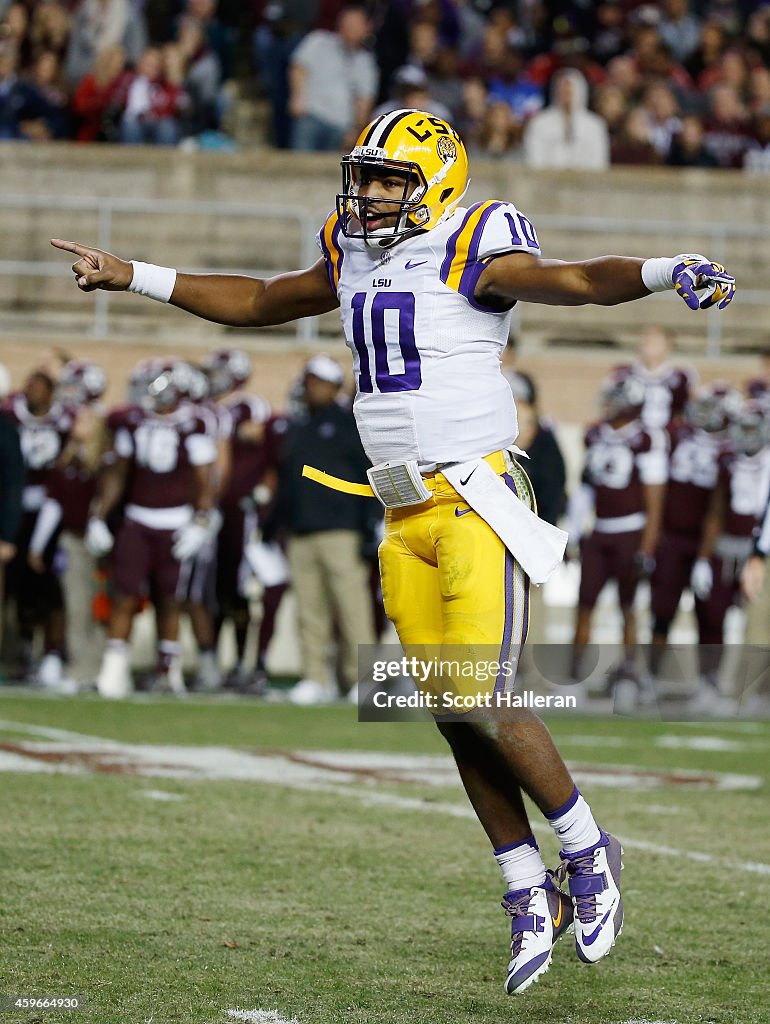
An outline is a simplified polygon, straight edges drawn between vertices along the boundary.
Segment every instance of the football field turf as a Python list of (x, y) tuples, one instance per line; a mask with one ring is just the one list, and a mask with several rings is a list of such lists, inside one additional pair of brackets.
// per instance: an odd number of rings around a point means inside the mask
[[(570, 935), (557, 944), (551, 971), (519, 998), (502, 995), (508, 947), (508, 921), (498, 905), (503, 886), (486, 839), (470, 811), (439, 736), (430, 724), (359, 724), (350, 706), (303, 709), (282, 704), (156, 699), (114, 705), (87, 698), (59, 699), (6, 691), (0, 698), (0, 865), (0, 995), (84, 997), (85, 1009), (70, 1013), (41, 1010), (0, 1013), (0, 1022), (106, 1024), (226, 1024), (231, 1021), (313, 1024), (498, 1024), (509, 1021), (549, 1024), (759, 1024), (770, 1021), (768, 978), (770, 959), (770, 722), (666, 723), (569, 715), (548, 721), (600, 821), (624, 840), (626, 925), (613, 954), (596, 967), (578, 963)], [(555, 867), (557, 844), (534, 813), (546, 862)]]

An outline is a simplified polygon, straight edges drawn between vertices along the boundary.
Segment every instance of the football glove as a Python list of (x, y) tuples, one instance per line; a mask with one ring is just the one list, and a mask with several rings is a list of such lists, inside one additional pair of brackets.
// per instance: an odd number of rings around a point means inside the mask
[(699, 600), (703, 601), (707, 600), (711, 593), (713, 585), (713, 570), (711, 564), (707, 558), (698, 558), (695, 562), (691, 573), (690, 584), (692, 590), (694, 594)]
[(682, 254), (675, 258), (676, 262), (672, 271), (672, 277), (674, 288), (688, 306), (693, 310), (710, 308), (716, 305), (723, 310), (733, 299), (736, 288), (735, 278), (727, 272), (722, 264), (712, 262), (705, 257), (698, 254)]
[(96, 558), (103, 557), (111, 551), (114, 544), (114, 537), (103, 519), (92, 517), (88, 520), (84, 540), (87, 551)]
[(172, 548), (172, 556), (180, 562), (194, 557), (200, 552), (212, 536), (209, 524), (204, 524), (198, 521), (192, 521), (176, 532), (174, 544)]

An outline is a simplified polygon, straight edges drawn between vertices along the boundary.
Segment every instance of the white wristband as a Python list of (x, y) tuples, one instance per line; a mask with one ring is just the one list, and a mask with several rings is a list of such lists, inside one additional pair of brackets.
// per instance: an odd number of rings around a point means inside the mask
[(127, 290), (166, 303), (170, 300), (175, 286), (177, 273), (176, 269), (154, 265), (132, 260), (133, 275), (132, 280)]
[(681, 262), (682, 257), (662, 257), (648, 259), (642, 264), (641, 275), (644, 285), (652, 292), (659, 292), (669, 290), (674, 288), (672, 273), (677, 262)]

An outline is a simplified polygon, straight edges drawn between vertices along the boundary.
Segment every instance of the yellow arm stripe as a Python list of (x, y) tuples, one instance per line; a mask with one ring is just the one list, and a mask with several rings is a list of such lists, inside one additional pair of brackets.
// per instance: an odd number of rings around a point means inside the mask
[(336, 292), (339, 286), (339, 279), (342, 261), (342, 253), (337, 240), (339, 234), (337, 213), (333, 212), (327, 220), (323, 230), (323, 248), (329, 260), (332, 282)]
[(319, 470), (311, 466), (303, 466), (302, 476), (310, 479), (322, 485), (341, 492), (353, 495), (368, 497), (373, 497), (374, 493), (370, 485), (350, 482), (336, 477)]
[(455, 254), (451, 261), (449, 272), (446, 278), (446, 284), (455, 291), (459, 291), (461, 279), (466, 266), (474, 234), (486, 210), (498, 204), (495, 200), (491, 200), (482, 203), (470, 214), (455, 241)]

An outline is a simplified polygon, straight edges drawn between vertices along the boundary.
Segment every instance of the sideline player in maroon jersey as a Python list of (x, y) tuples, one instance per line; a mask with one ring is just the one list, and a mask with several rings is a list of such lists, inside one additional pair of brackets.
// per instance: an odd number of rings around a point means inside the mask
[[(595, 498), (595, 520), (592, 533), (581, 542), (581, 575), (574, 637), (573, 676), (579, 679), (581, 654), (589, 641), (592, 613), (603, 587), (611, 580), (616, 581), (623, 622), (623, 643), (628, 659), (632, 654), (637, 639), (633, 604), (640, 572), (650, 566), (658, 536), (666, 476), (667, 438), (662, 430), (644, 427), (639, 419), (645, 389), (635, 377), (617, 372), (604, 382), (600, 394), (600, 402), (604, 419), (587, 430), (585, 437), (586, 456), (583, 483), (593, 489)], [(571, 532), (580, 533), (577, 523)]]
[(218, 630), (229, 617), (234, 627), (238, 663), (227, 678), (226, 685), (246, 694), (261, 695), (267, 687), (265, 664), (266, 651), (273, 636), (278, 609), (288, 584), (263, 585), (261, 599), (262, 611), (257, 642), (257, 660), (253, 671), (246, 663), (245, 658), (250, 615), (249, 600), (244, 592), (246, 578), (250, 572), (245, 559), (246, 546), (258, 536), (271, 506), (276, 485), (278, 456), (282, 437), (287, 425), (284, 417), (273, 415), (269, 404), (263, 397), (243, 391), (251, 376), (251, 361), (245, 353), (234, 348), (214, 351), (204, 362), (202, 367), (208, 376), (212, 395), (227, 411), (231, 420), (231, 469), (228, 484), (219, 498), (224, 527), (219, 534), (217, 576)]
[(124, 697), (133, 689), (130, 672), (128, 645), (134, 614), (142, 597), (149, 596), (155, 605), (159, 636), (159, 682), (176, 692), (184, 691), (179, 655), (179, 606), (177, 591), (181, 565), (196, 554), (210, 537), (213, 496), (211, 467), (215, 461), (216, 449), (210, 425), (191, 405), (181, 402), (188, 386), (188, 368), (179, 360), (158, 361), (146, 377), (146, 408), (131, 406), (111, 414), (107, 421), (113, 432), (115, 461), (104, 474), (86, 534), (93, 552), (107, 553), (113, 546), (113, 538), (106, 519), (123, 502), (123, 519), (114, 538), (113, 577), (116, 592), (109, 627), (109, 640), (96, 685), (104, 697)]
[(616, 372), (628, 372), (644, 386), (644, 397), (640, 419), (645, 427), (662, 428), (681, 417), (690, 394), (697, 381), (696, 373), (692, 368), (678, 367), (671, 363), (672, 338), (668, 331), (657, 325), (650, 325), (643, 333), (638, 346), (638, 358), (632, 363), (618, 367)]
[(698, 601), (696, 605), (700, 636), (699, 655), (700, 678), (691, 703), (692, 709), (707, 714), (725, 713), (734, 709), (733, 703), (726, 698), (721, 687), (719, 673), (724, 635), (724, 621), (729, 608), (740, 601), (740, 578), (743, 567), (752, 552), (754, 532), (764, 511), (770, 480), (770, 421), (762, 404), (756, 401), (748, 401), (732, 416), (728, 429), (730, 447), (719, 457), (719, 478), (707, 517), (701, 544), (692, 574), (692, 586)]
[(32, 668), (32, 644), (37, 628), (43, 631), (44, 655), (33, 678), (45, 686), (58, 687), (62, 684), (65, 655), (65, 615), (63, 595), (54, 563), (58, 533), (54, 530), (33, 568), (29, 561), (29, 546), (40, 511), (45, 501), (51, 473), (70, 435), (74, 420), (74, 411), (55, 401), (55, 381), (46, 373), (36, 369), (27, 378), (23, 390), (8, 397), (3, 405), (3, 412), (17, 426), (26, 472), (26, 480), (22, 496), (23, 515), (14, 557), (6, 569), (6, 596), (15, 600), (21, 643), (22, 673), (29, 679)]
[(61, 684), (70, 692), (94, 685), (102, 653), (104, 639), (102, 628), (93, 620), (92, 607), (96, 592), (96, 559), (87, 549), (84, 538), (91, 504), (96, 494), (97, 480), (109, 442), (104, 410), (100, 402), (107, 384), (104, 371), (92, 362), (78, 359), (69, 361), (61, 370), (56, 391), (57, 400), (76, 411), (70, 436), (58, 461), (48, 478), (46, 499), (40, 511), (30, 543), (29, 562), (34, 571), (42, 574), (45, 570), (44, 553), (57, 532), (65, 563), (61, 580), (66, 612), (66, 646), (68, 676)]
[(187, 388), (183, 398), (190, 403), (209, 426), (216, 448), (216, 457), (211, 469), (213, 506), (210, 513), (210, 535), (208, 540), (192, 558), (186, 560), (181, 570), (177, 593), (182, 611), (188, 615), (198, 649), (196, 670), (192, 685), (194, 689), (209, 692), (216, 690), (221, 682), (217, 651), (216, 616), (217, 612), (216, 589), (217, 539), (222, 523), (218, 501), (229, 480), (231, 465), (231, 444), (232, 422), (228, 411), (211, 397), (208, 378), (203, 368), (188, 363)]
[(670, 449), (668, 479), (663, 509), (661, 534), (655, 554), (655, 568), (651, 577), (652, 646), (650, 652), (650, 670), (654, 679), (658, 677), (670, 628), (678, 609), (682, 593), (689, 585), (703, 535), (704, 526), (719, 473), (719, 459), (726, 449), (726, 431), (730, 414), (740, 408), (742, 400), (738, 391), (724, 383), (715, 382), (698, 390), (686, 405), (682, 422), (672, 423), (669, 428)]

